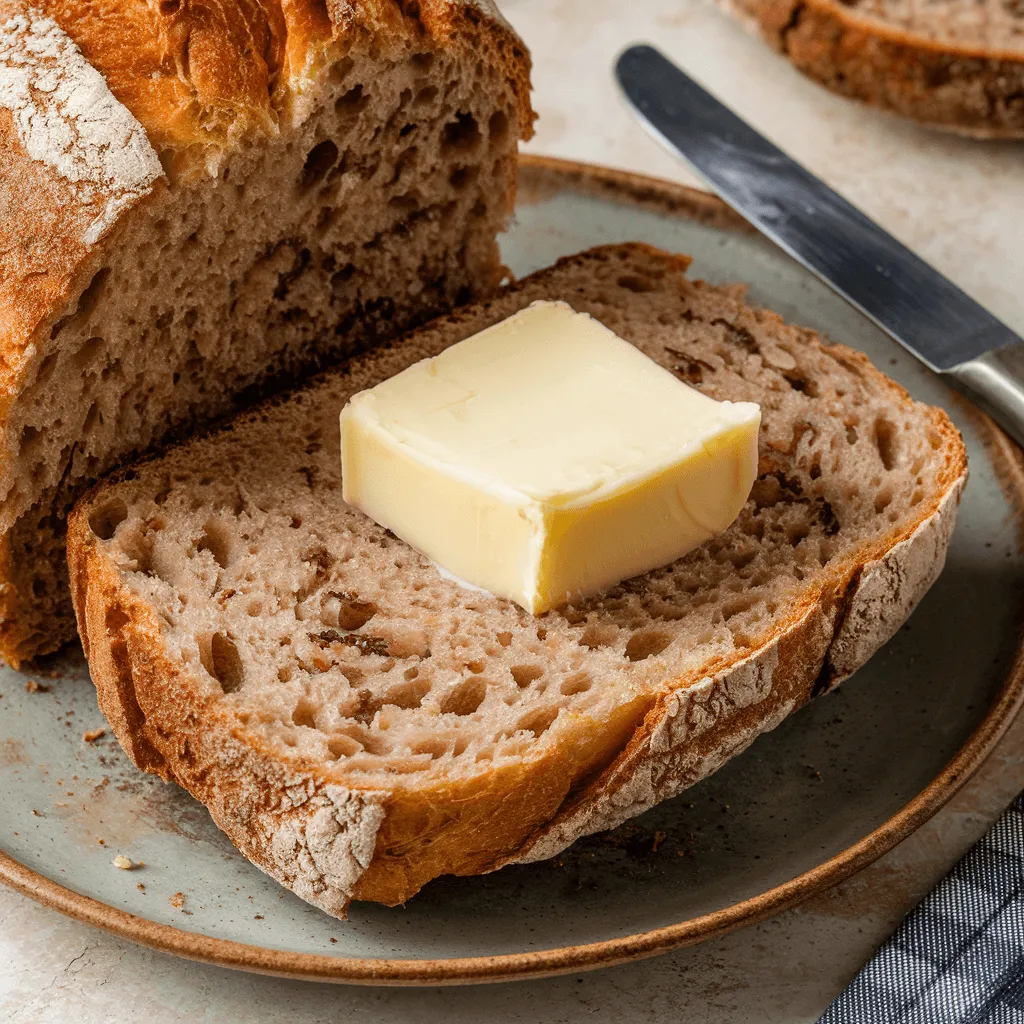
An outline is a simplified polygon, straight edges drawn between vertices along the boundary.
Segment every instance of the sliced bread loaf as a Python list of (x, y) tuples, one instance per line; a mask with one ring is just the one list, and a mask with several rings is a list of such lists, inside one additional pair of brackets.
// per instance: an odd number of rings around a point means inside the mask
[[(354, 898), (399, 904), (440, 873), (472, 874), (554, 854), (580, 835), (611, 826), (698, 781), (798, 707), (860, 666), (902, 623), (942, 567), (966, 470), (963, 442), (943, 411), (916, 403), (861, 356), (745, 303), (742, 289), (687, 280), (688, 260), (636, 244), (594, 249), (525, 279), (492, 300), (467, 307), (383, 348), (359, 357), (208, 435), (113, 475), (79, 502), (69, 521), (69, 560), (79, 626), (103, 711), (135, 764), (189, 789), (248, 858), (307, 900), (336, 915)], [(763, 412), (759, 476), (745, 509), (729, 531), (674, 564), (618, 585), (603, 595), (534, 618), (510, 602), (461, 586), (341, 499), (338, 414), (348, 397), (539, 299), (562, 299), (593, 315), (668, 369), (715, 398), (760, 402)]]
[(720, 4), (754, 29), (804, 73), (835, 92), (939, 128), (981, 138), (1024, 138), (1024, 10), (1017, 3), (1001, 0), (933, 0), (925, 5), (897, 0), (720, 0)]
[(63, 552), (66, 509), (88, 484), (129, 454), (230, 410), (240, 396), (387, 337), (498, 285), (502, 272), (495, 238), (513, 208), (517, 140), (531, 131), (526, 50), (490, 4), (466, 0), (229, 3), (211, 6), (176, 1), (118, 0), (101, 8), (75, 0), (0, 0), (0, 553), (0, 654), (12, 662), (54, 649), (74, 634)]

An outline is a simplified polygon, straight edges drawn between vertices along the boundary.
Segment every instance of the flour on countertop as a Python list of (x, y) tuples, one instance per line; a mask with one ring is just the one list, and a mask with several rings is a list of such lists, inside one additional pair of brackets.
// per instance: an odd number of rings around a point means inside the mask
[(74, 41), (50, 18), (19, 15), (0, 25), (0, 105), (10, 110), (28, 156), (53, 168), (70, 183), (83, 202), (102, 206), (82, 238), (87, 245), (95, 244), (113, 225), (121, 211), (149, 192), (162, 172), (161, 164), (140, 123), (110, 92), (101, 74), (89, 64)]

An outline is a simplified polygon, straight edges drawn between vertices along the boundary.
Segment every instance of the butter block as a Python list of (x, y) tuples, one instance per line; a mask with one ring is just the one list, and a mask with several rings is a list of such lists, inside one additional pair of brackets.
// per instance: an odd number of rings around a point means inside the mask
[(673, 561), (728, 527), (743, 507), (756, 476), (760, 409), (753, 403), (718, 402), (689, 387), (596, 320), (562, 302), (540, 302), (351, 398), (340, 415), (344, 499), (463, 581), (509, 599), (535, 614)]

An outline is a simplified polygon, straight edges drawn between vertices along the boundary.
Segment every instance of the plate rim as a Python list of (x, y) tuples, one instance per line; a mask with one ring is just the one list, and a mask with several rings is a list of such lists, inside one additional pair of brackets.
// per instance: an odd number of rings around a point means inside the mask
[[(565, 974), (616, 965), (695, 944), (759, 922), (841, 882), (889, 851), (935, 814), (980, 767), (1024, 705), (1024, 633), (997, 698), (955, 756), (925, 788), (880, 826), (830, 859), (765, 892), (713, 912), (670, 925), (592, 943), (495, 956), (423, 959), (337, 957), (280, 950), (212, 937), (151, 921), (74, 891), (0, 852), (0, 882), (64, 915), (156, 950), (212, 965), (301, 980), (368, 985), (427, 986), (501, 982)], [(520, 193), (528, 192), (533, 201), (569, 188), (677, 216), (685, 216), (729, 230), (753, 232), (743, 220), (712, 194), (656, 177), (551, 157), (520, 154), (520, 167), (530, 181), (520, 181)], [(964, 403), (976, 422), (999, 479), (1014, 510), (1021, 541), (1024, 545), (1024, 453), (986, 416)]]

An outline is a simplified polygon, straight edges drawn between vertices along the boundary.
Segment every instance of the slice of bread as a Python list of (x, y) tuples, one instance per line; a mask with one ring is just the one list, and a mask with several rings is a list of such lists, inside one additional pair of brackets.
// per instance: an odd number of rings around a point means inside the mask
[[(212, 433), (113, 475), (78, 503), (69, 521), (69, 562), (79, 626), (104, 713), (135, 764), (189, 789), (248, 858), (307, 900), (339, 916), (352, 898), (398, 904), (440, 873), (472, 874), (552, 855), (585, 833), (607, 828), (698, 781), (797, 708), (859, 667), (902, 623), (941, 569), (967, 468), (962, 440), (942, 410), (918, 404), (861, 356), (745, 303), (743, 287), (717, 287), (685, 278), (688, 261), (638, 244), (594, 249), (526, 278), (491, 301), (466, 307), (382, 349), (359, 357)], [(508, 601), (462, 587), (341, 499), (338, 413), (349, 396), (539, 300), (559, 298), (592, 315), (688, 382), (716, 398), (760, 402), (763, 412), (759, 476), (745, 509), (730, 530), (674, 564), (622, 583), (603, 595), (534, 618)]]
[(897, 0), (719, 0), (720, 4), (761, 35), (803, 73), (837, 93), (938, 128), (978, 138), (1024, 138), (1024, 8), (997, 0), (940, 0), (923, 5)]
[(273, 379), (292, 377), (416, 325), (461, 301), (493, 292), (503, 276), (495, 237), (513, 210), (517, 140), (531, 133), (527, 51), (488, 1), (440, 0), (321, 3), (314, 0), (222, 5), (117, 0), (100, 8), (78, 0), (0, 0), (0, 511), (0, 654), (13, 663), (54, 649), (74, 634), (64, 552), (65, 517), (72, 501), (102, 474), (134, 452), (229, 411)]

